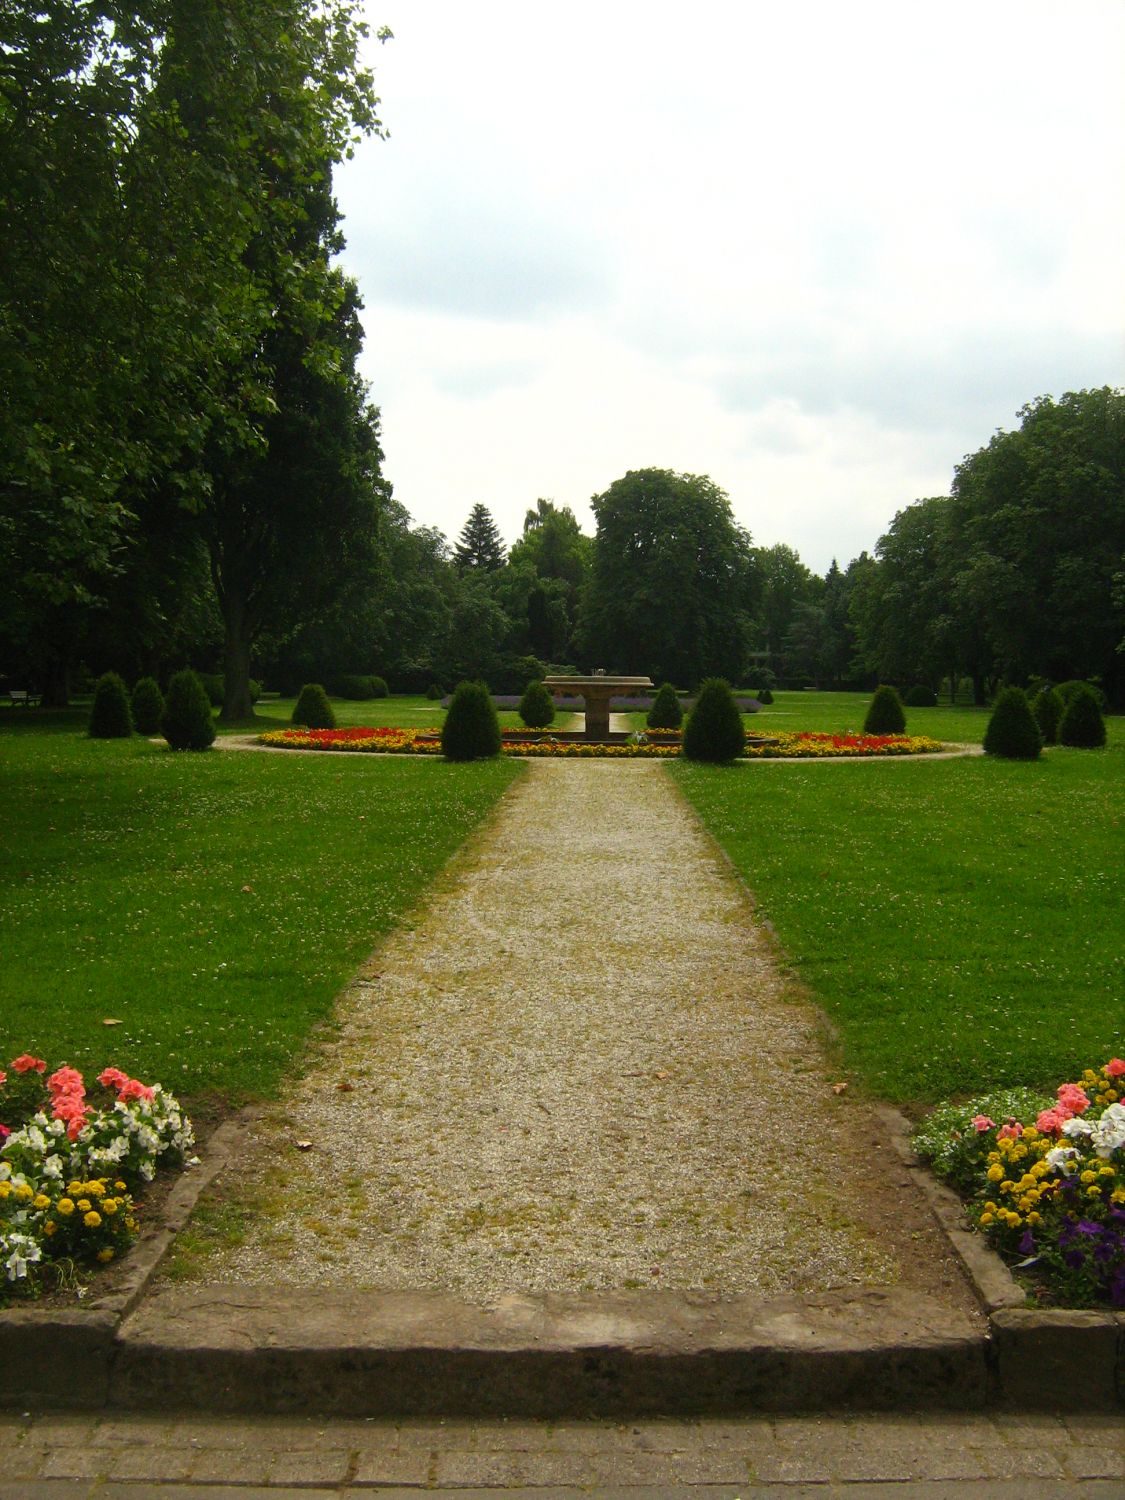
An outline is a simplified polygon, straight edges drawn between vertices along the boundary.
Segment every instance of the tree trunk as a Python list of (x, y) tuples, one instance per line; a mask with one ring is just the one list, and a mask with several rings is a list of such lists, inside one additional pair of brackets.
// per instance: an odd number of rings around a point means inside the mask
[(51, 649), (43, 664), (43, 680), (41, 684), (42, 701), (43, 707), (60, 708), (69, 707), (69, 653)]
[(254, 717), (249, 684), (252, 637), (246, 610), (241, 599), (234, 598), (228, 589), (221, 600), (225, 631), (224, 654), (224, 699), (219, 722), (226, 724), (236, 723)]

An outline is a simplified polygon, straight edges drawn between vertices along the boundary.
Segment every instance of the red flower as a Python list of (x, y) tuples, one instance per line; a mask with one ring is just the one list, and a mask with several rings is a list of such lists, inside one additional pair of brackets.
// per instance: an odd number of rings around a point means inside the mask
[(24, 1054), (12, 1061), (10, 1065), (15, 1072), (22, 1074), (32, 1071), (44, 1073), (47, 1065), (44, 1060), (35, 1058), (27, 1054)]

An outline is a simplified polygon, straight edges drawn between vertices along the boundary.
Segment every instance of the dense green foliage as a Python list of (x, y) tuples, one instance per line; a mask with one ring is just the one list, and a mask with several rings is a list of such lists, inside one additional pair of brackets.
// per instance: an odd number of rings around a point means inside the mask
[(983, 740), (985, 753), (1009, 759), (1032, 760), (1039, 758), (1043, 740), (1039, 727), (1024, 690), (1011, 686), (1001, 692), (993, 709)]
[(1044, 745), (1051, 745), (1057, 742), (1059, 725), (1065, 706), (1062, 696), (1056, 689), (1046, 686), (1039, 690), (1032, 702), (1032, 710)]
[(156, 680), (151, 677), (143, 677), (135, 684), (131, 697), (131, 709), (134, 726), (138, 733), (147, 736), (154, 736), (160, 733), (160, 728), (165, 706), (164, 697)]
[(388, 685), (383, 677), (373, 674), (338, 674), (333, 678), (332, 685), (333, 693), (339, 697), (356, 701), (387, 697), (389, 692)]
[(88, 727), (89, 737), (102, 739), (126, 738), (132, 735), (134, 729), (127, 688), (118, 673), (108, 672), (99, 679), (95, 687)]
[(1096, 748), (1106, 745), (1106, 726), (1094, 691), (1087, 684), (1080, 684), (1070, 696), (1058, 726), (1058, 740), (1061, 745), (1082, 748)]
[(749, 537), (735, 523), (727, 495), (706, 476), (682, 475), (658, 468), (630, 472), (590, 502), (597, 521), (591, 574), (584, 601), (581, 630), (588, 663), (618, 673), (641, 673), (694, 686), (711, 674), (722, 673), (736, 681), (742, 674), (749, 637), (749, 622), (742, 604), (750, 562)]
[(863, 728), (865, 733), (875, 735), (903, 733), (906, 725), (905, 712), (897, 691), (891, 686), (883, 684), (879, 686), (873, 696), (864, 721)]
[(937, 696), (932, 687), (922, 684), (914, 684), (903, 696), (904, 707), (936, 708), (937, 702)]
[(462, 762), (499, 756), (501, 744), (501, 733), (496, 711), (486, 685), (480, 682), (462, 681), (455, 689), (441, 731), (441, 749), (447, 761)]
[(666, 681), (660, 687), (646, 716), (646, 724), (648, 728), (677, 729), (681, 727), (684, 715), (680, 699), (672, 683)]
[[(899, 1101), (930, 1101), (1018, 1084), (1053, 1088), (1094, 1060), (1121, 1055), (1120, 955), (1125, 937), (1120, 898), (1121, 830), (1125, 823), (1125, 721), (1112, 720), (1111, 747), (1099, 756), (1060, 749), (1031, 766), (987, 757), (914, 762), (794, 765), (770, 770), (747, 762), (721, 774), (678, 761), (672, 771), (753, 891), (758, 910), (774, 925), (786, 955), (839, 1030), (845, 1066), (875, 1093)], [(847, 725), (845, 699), (778, 695), (824, 728)], [(938, 709), (942, 737), (969, 740), (983, 713)]]
[(544, 728), (553, 723), (555, 716), (555, 707), (553, 698), (540, 679), (533, 679), (527, 686), (518, 706), (518, 713), (523, 723), (530, 728)]
[(1072, 679), (1060, 683), (1057, 690), (1065, 708), (1070, 702), (1076, 693), (1084, 689), (1092, 693), (1100, 709), (1104, 711), (1107, 706), (1106, 696), (1102, 689), (1095, 683), (1080, 679)]
[(336, 717), (323, 685), (318, 683), (309, 683), (302, 687), (293, 711), (291, 723), (315, 729), (331, 729), (336, 727)]
[(183, 670), (173, 675), (169, 683), (161, 725), (161, 732), (173, 750), (201, 751), (210, 747), (216, 735), (211, 703), (205, 689), (197, 674), (190, 670)]
[(59, 723), (59, 733), (0, 714), (0, 797), (6, 812), (0, 835), (0, 890), (5, 962), (0, 971), (0, 1053), (5, 1061), (26, 1051), (95, 1073), (109, 1061), (204, 1108), (218, 1096), (238, 1100), (273, 1095), (295, 1071), (312, 1030), (329, 1016), (334, 998), (380, 938), (407, 917), (429, 882), (522, 768), (504, 759), (463, 769), (416, 757), (299, 757), (238, 754), (179, 757), (141, 740), (93, 742), (80, 735), (84, 713), (74, 712)]
[(742, 718), (728, 683), (723, 678), (710, 678), (702, 684), (683, 731), (682, 752), (686, 759), (720, 764), (730, 762), (745, 752), (745, 732)]

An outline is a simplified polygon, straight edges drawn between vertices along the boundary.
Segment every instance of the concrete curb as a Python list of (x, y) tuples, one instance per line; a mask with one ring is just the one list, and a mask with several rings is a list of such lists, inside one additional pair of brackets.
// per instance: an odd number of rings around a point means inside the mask
[(510, 1295), (486, 1307), (431, 1293), (324, 1293), (315, 1297), (268, 1289), (215, 1287), (148, 1292), (158, 1266), (207, 1185), (237, 1156), (249, 1119), (245, 1114), (215, 1130), (201, 1165), (174, 1186), (156, 1226), (134, 1248), (124, 1282), (87, 1308), (60, 1312), (23, 1308), (0, 1312), (0, 1406), (288, 1413), (313, 1411), (333, 1416), (601, 1418), (743, 1414), (751, 1412), (1054, 1409), (1080, 1369), (1084, 1410), (1111, 1410), (1125, 1402), (1125, 1315), (1111, 1312), (1030, 1310), (1006, 1266), (965, 1223), (958, 1198), (927, 1171), (910, 1148), (908, 1122), (894, 1110), (878, 1110), (891, 1143), (929, 1204), (989, 1322), (987, 1330), (932, 1300), (894, 1287), (775, 1299), (644, 1292), (572, 1297)]

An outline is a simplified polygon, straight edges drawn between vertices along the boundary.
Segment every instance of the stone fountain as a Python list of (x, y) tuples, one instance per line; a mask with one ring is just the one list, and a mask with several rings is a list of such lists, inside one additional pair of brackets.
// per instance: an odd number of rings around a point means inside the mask
[(584, 739), (601, 741), (610, 738), (610, 703), (613, 696), (628, 696), (652, 691), (655, 685), (648, 676), (611, 676), (599, 671), (588, 676), (574, 675), (547, 676), (543, 679), (545, 687), (555, 695), (574, 694), (583, 697), (585, 710)]

